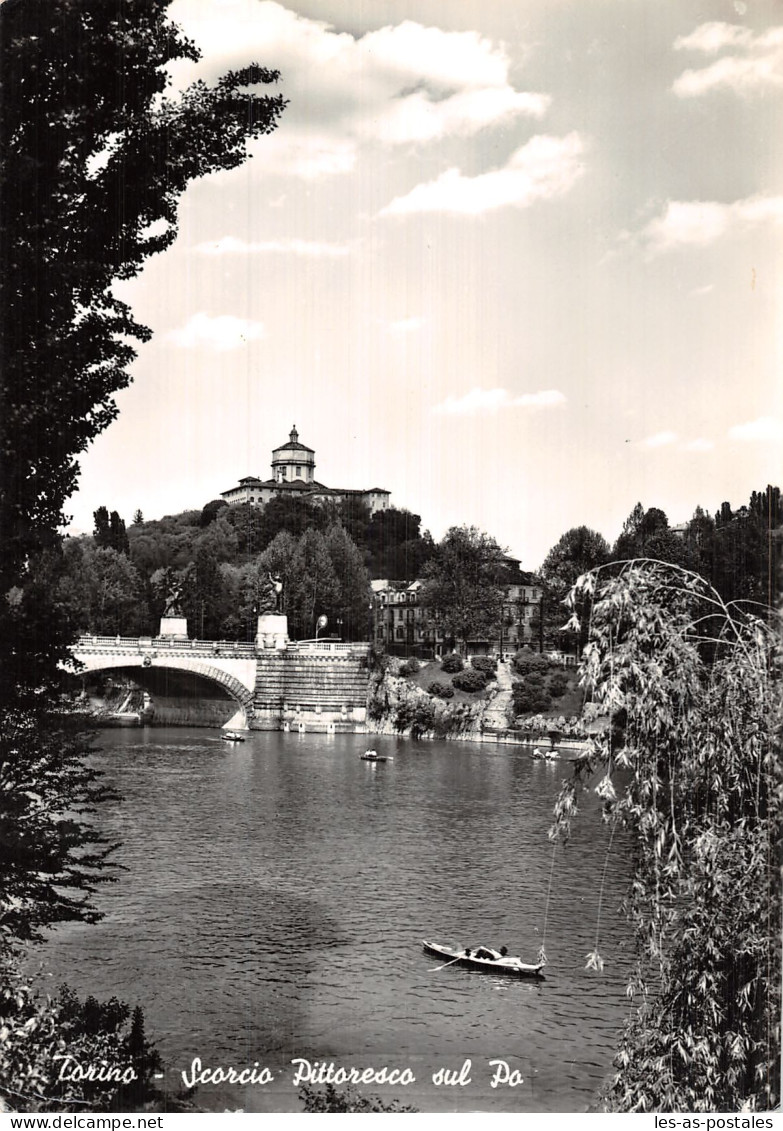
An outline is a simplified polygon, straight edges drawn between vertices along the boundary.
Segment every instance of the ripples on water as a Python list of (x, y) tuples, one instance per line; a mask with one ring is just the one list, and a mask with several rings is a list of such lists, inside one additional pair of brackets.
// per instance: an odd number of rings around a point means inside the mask
[[(172, 729), (104, 732), (96, 759), (125, 800), (100, 814), (108, 834), (122, 840), (121, 860), (129, 870), (97, 897), (107, 916), (97, 926), (62, 926), (44, 950), (53, 977), (79, 990), (143, 1004), (149, 1032), (165, 1056), (172, 1088), (197, 1054), (205, 1065), (268, 1065), (277, 1077), (270, 1087), (203, 1086), (197, 1100), (204, 1107), (275, 1111), (300, 1110), (290, 1062), (294, 1056), (342, 1065), (412, 1068), (417, 1083), (406, 1088), (375, 1086), (369, 1090), (429, 1110), (579, 1111), (589, 1107), (608, 1072), (626, 1010), (627, 929), (616, 913), (628, 874), (627, 847), (617, 836), (608, 865), (599, 945), (608, 965), (600, 976), (583, 968), (594, 943), (598, 897), (608, 838), (592, 795), (584, 802), (570, 847), (557, 849), (549, 911), (544, 922), (552, 853), (547, 831), (565, 766), (535, 761), (517, 748), (463, 743), (413, 743), (373, 737), (373, 745), (392, 760), (375, 765), (359, 761), (366, 737), (256, 733), (240, 746), (227, 746), (212, 732)], [(433, 973), (438, 962), (422, 954), (421, 940), (501, 946), (532, 962), (544, 938), (549, 962), (544, 983), (495, 977), (452, 967)], [(471, 1086), (435, 1089), (430, 1077), (441, 1065), (454, 1069), (471, 1057)], [(490, 1089), (488, 1059), (503, 1058), (525, 1078), (522, 1086)]]

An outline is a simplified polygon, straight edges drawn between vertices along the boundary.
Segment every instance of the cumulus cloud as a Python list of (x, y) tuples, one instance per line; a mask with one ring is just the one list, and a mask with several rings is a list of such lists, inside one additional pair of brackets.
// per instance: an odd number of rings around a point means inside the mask
[(195, 0), (175, 0), (170, 15), (196, 41), (204, 56), (198, 64), (179, 63), (171, 67), (172, 80), (179, 89), (201, 76), (209, 81), (254, 57), (281, 71), (280, 91), (290, 100), (281, 128), (263, 140), (264, 168), (314, 178), (353, 170), (360, 147), (370, 142), (392, 146), (431, 142), (454, 136), (472, 136), (482, 130), (524, 117), (541, 118), (551, 102), (548, 94), (516, 90), (509, 80), (510, 61), (503, 46), (474, 31), (448, 31), (407, 20), (359, 36), (337, 31), (326, 22), (301, 16), (273, 0), (227, 0), (207, 5)]
[(656, 433), (639, 442), (641, 447), (652, 449), (670, 445), (678, 439), (676, 432), (666, 430)]
[(169, 332), (167, 339), (180, 348), (194, 348), (203, 347), (220, 353), (243, 347), (249, 342), (265, 337), (265, 328), (263, 322), (243, 319), (230, 315), (210, 316), (204, 312), (199, 312), (191, 317), (183, 328)]
[(783, 223), (783, 196), (769, 196), (759, 195), (728, 203), (709, 201), (670, 201), (662, 214), (648, 223), (637, 238), (651, 255), (685, 247), (706, 247), (728, 235), (765, 225), (772, 226)]
[(688, 36), (679, 37), (674, 44), (675, 50), (693, 51), (708, 55), (724, 54), (706, 67), (686, 70), (674, 81), (672, 89), (678, 97), (697, 97), (717, 89), (728, 89), (740, 95), (750, 95), (783, 86), (783, 27), (772, 27), (757, 36), (747, 27), (714, 21), (700, 25)]
[(338, 258), (349, 254), (349, 247), (345, 244), (336, 244), (324, 242), (310, 241), (293, 238), (265, 241), (244, 241), (232, 236), (225, 236), (218, 240), (201, 243), (195, 246), (194, 251), (208, 255), (241, 254), (290, 254), (306, 257), (321, 258)]
[(728, 438), (745, 442), (778, 442), (783, 440), (783, 423), (780, 419), (770, 416), (762, 416), (754, 420), (733, 426), (728, 432)]
[(574, 132), (565, 137), (536, 136), (512, 154), (505, 166), (473, 177), (465, 176), (456, 168), (450, 168), (433, 181), (417, 185), (407, 195), (395, 198), (380, 214), (387, 215), (437, 211), (476, 215), (506, 206), (527, 207), (539, 200), (560, 196), (568, 192), (583, 172), (582, 157), (584, 146), (579, 134)]
[(557, 407), (566, 402), (566, 397), (559, 390), (547, 390), (514, 396), (505, 388), (498, 388), (486, 390), (476, 387), (461, 397), (448, 396), (445, 401), (435, 407), (433, 411), (440, 414), (453, 415), (470, 415), (495, 413), (501, 410), (517, 408), (538, 409)]

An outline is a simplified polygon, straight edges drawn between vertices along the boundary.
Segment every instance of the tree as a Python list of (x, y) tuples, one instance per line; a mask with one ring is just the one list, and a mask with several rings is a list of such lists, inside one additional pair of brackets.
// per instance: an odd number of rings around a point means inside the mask
[[(564, 603), (567, 596), (581, 575), (605, 563), (610, 557), (609, 547), (603, 536), (584, 525), (567, 531), (549, 552), (540, 570), (540, 577), (543, 583), (542, 606), (538, 611), (543, 621), (534, 626), (534, 634), (537, 628), (541, 638), (560, 642), (564, 639), (578, 651), (585, 642), (584, 627), (580, 637), (562, 633), (563, 626), (568, 618)], [(585, 627), (589, 620), (589, 609), (579, 609), (580, 622)]]
[(495, 540), (475, 527), (451, 527), (435, 549), (435, 554), (422, 570), (424, 582), (419, 598), (421, 606), (432, 609), (447, 637), (461, 641), (466, 651), (469, 639), (496, 637), (502, 614), (505, 591), (502, 583), (506, 567), (503, 552)]
[[(348, 640), (367, 640), (369, 630), (369, 612), (371, 595), (370, 580), (360, 551), (342, 525), (334, 525), (327, 531), (326, 544), (337, 581), (337, 596), (329, 612), (331, 624)], [(338, 623), (342, 629), (337, 629)]]
[[(558, 801), (553, 833), (567, 836), (580, 789), (589, 783), (604, 800), (604, 819), (613, 827), (629, 828), (635, 839), (635, 868), (626, 907), (636, 933), (638, 961), (627, 992), (641, 1003), (627, 1025), (616, 1062), (619, 1070), (605, 1097), (610, 1109), (628, 1111), (770, 1111), (780, 1103), (780, 859), (783, 776), (781, 769), (781, 709), (777, 686), (783, 657), (779, 629), (726, 603), (700, 576), (661, 562), (631, 563), (614, 576), (600, 569), (578, 581), (572, 601), (592, 600), (591, 630), (582, 673), (597, 709), (611, 724), (576, 766)], [(600, 971), (603, 963), (596, 944), (587, 966)]]
[(637, 503), (624, 525), (623, 530), (612, 551), (612, 560), (623, 561), (638, 558), (648, 558), (680, 564), (684, 563), (686, 555), (682, 541), (670, 530), (666, 514), (658, 508), (652, 507), (645, 511), (641, 503)]
[(197, 50), (166, 17), (166, 1), (126, 0), (119, 7), (100, 0), (9, 0), (0, 6), (0, 66), (3, 112), (0, 126), (2, 225), (0, 232), (0, 317), (4, 440), (0, 448), (0, 477), (2, 481), (0, 584), (4, 593), (19, 577), (24, 561), (39, 546), (52, 543), (63, 520), (62, 507), (77, 482), (77, 456), (118, 412), (112, 395), (129, 383), (128, 366), (136, 354), (130, 340), (150, 337), (111, 291), (113, 280), (135, 276), (149, 256), (170, 246), (177, 235), (176, 207), (179, 196), (193, 178), (240, 164), (246, 157), (246, 139), (272, 131), (285, 104), (280, 97), (260, 96), (252, 87), (275, 80), (278, 74), (254, 64), (223, 76), (213, 88), (199, 81), (177, 98), (166, 97), (167, 65), (178, 59), (197, 59)]
[(117, 796), (101, 784), (101, 774), (82, 761), (86, 746), (77, 721), (52, 710), (43, 713), (42, 722), (23, 710), (6, 710), (0, 737), (0, 948), (6, 953), (19, 942), (41, 941), (43, 929), (62, 921), (94, 921), (99, 917), (88, 896), (117, 873), (109, 866), (113, 847), (89, 820), (97, 805)]

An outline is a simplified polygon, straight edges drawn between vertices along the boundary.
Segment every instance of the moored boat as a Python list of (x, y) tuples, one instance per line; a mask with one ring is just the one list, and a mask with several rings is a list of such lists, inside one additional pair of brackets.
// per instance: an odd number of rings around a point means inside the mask
[(445, 965), (453, 964), (484, 972), (500, 974), (507, 974), (524, 977), (543, 977), (542, 971), (544, 963), (529, 964), (523, 962), (519, 957), (506, 955), (495, 958), (477, 958), (473, 950), (482, 948), (460, 948), (424, 941), (423, 946), (425, 953), (442, 959)]
[(233, 742), (245, 742), (245, 736), (238, 732), (234, 731), (226, 731), (221, 734), (222, 741)]

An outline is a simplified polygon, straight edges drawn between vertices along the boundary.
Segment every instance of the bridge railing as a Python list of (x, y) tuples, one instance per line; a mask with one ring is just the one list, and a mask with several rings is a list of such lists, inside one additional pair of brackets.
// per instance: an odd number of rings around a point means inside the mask
[[(264, 651), (257, 649), (255, 644), (232, 641), (207, 641), (161, 637), (146, 637), (132, 638), (119, 636), (113, 637), (84, 634), (79, 637), (75, 650), (79, 652), (101, 652), (143, 654), (152, 651), (159, 653), (213, 656), (253, 658)], [(346, 643), (329, 641), (291, 643), (287, 644), (286, 653), (300, 656), (337, 654), (345, 656), (366, 654), (369, 644), (365, 642)]]
[(233, 641), (205, 641), (184, 639), (180, 640), (163, 637), (141, 637), (137, 638), (82, 635), (78, 640), (75, 650), (79, 652), (123, 652), (131, 654), (146, 653), (150, 651), (212, 656), (221, 655), (229, 657), (255, 657), (256, 651), (255, 645)]

